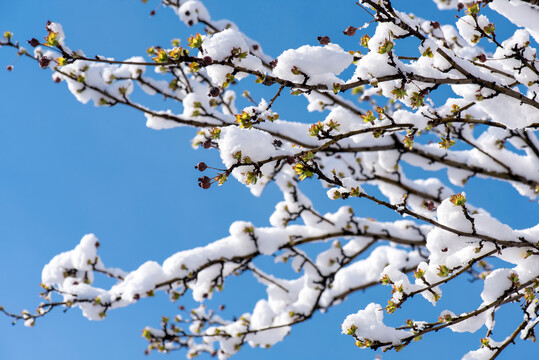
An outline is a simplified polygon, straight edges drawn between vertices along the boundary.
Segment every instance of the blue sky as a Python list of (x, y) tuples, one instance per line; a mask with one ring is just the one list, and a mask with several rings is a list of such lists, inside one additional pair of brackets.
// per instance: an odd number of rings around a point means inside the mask
[[(174, 252), (202, 245), (227, 235), (229, 226), (234, 220), (247, 220), (259, 225), (265, 224), (281, 194), (271, 185), (260, 198), (253, 198), (246, 189), (233, 181), (206, 192), (197, 186), (198, 173), (193, 167), (199, 160), (218, 166), (220, 162), (215, 151), (193, 150), (190, 145), (194, 129), (153, 130), (146, 128), (143, 115), (121, 107), (103, 109), (78, 103), (63, 84), (53, 84), (50, 71), (41, 70), (35, 62), (24, 59), (17, 60), (13, 73), (3, 70), (17, 58), (11, 49), (0, 49), (0, 232), (0, 304), (13, 311), (37, 308), (41, 268), (57, 253), (72, 249), (85, 233), (95, 233), (101, 242), (100, 254), (106, 265), (132, 270), (147, 260), (162, 261)], [(120, 59), (143, 54), (148, 46), (168, 45), (173, 38), (185, 38), (201, 28), (187, 29), (171, 10), (160, 8), (154, 18), (147, 15), (157, 2), (89, 0), (50, 0), (31, 2), (2, 2), (0, 14), (0, 31), (11, 30), (19, 41), (44, 37), (47, 19), (63, 24), (67, 43), (73, 49), (83, 49), (88, 56), (99, 54)], [(146, 325), (158, 326), (161, 315), (174, 315), (176, 306), (162, 295), (130, 307), (110, 312), (106, 321), (88, 322), (76, 308), (67, 312), (57, 311), (42, 319), (31, 329), (19, 325), (11, 327), (9, 319), (0, 317), (0, 359), (66, 358), (79, 359), (114, 358), (142, 359), (146, 341), (139, 336)], [(359, 26), (370, 19), (353, 1), (208, 1), (206, 5), (215, 19), (227, 18), (234, 20), (248, 36), (259, 41), (266, 53), (276, 56), (286, 49), (315, 43), (318, 35), (329, 35), (335, 43), (358, 47), (340, 32), (349, 25)], [(372, 300), (384, 304), (389, 296), (389, 288), (379, 287), (370, 291), (352, 296), (344, 304), (293, 329), (292, 335), (269, 351), (246, 347), (235, 359), (313, 358), (374, 358), (373, 351), (357, 349), (349, 337), (341, 335), (339, 325), (346, 315), (361, 309)], [(522, 199), (508, 185), (473, 179), (466, 190), (475, 205), (482, 206), (511, 226), (521, 228), (535, 225), (538, 215), (536, 204)], [(405, 350), (404, 358), (435, 354), (440, 359), (454, 359), (477, 347), (484, 330), (472, 335), (446, 332), (429, 337)], [(438, 307), (434, 308), (419, 298), (394, 317), (401, 322), (408, 318), (405, 310), (424, 311), (425, 318), (434, 318), (450, 304), (454, 312), (465, 311), (479, 302), (480, 288), (462, 280), (452, 291), (447, 291)], [(263, 290), (251, 279), (239, 280), (233, 279), (213, 303), (227, 303), (226, 315), (251, 311), (258, 297), (245, 295), (245, 287), (249, 285), (249, 294), (264, 296)], [(324, 114), (307, 114), (303, 99), (285, 97), (274, 106), (283, 118), (290, 119), (301, 116), (311, 122), (322, 120)], [(359, 215), (392, 220), (394, 215), (359, 201), (355, 206)], [(430, 1), (405, 4), (419, 15), (428, 18), (435, 8)], [(508, 359), (531, 354), (531, 343), (519, 344), (501, 357)], [(329, 202), (323, 192), (316, 201), (325, 212), (335, 209), (343, 203)], [(160, 99), (147, 99), (151, 107), (178, 109), (177, 105)], [(321, 188), (314, 184), (305, 184), (308, 193), (315, 194)], [(453, 21), (454, 13), (446, 12), (441, 22)], [(168, 356), (156, 354), (151, 358), (185, 357), (179, 353)], [(509, 27), (497, 28), (498, 35), (508, 34)], [(383, 354), (384, 359), (396, 358), (394, 353)], [(394, 1), (397, 8), (407, 2)]]

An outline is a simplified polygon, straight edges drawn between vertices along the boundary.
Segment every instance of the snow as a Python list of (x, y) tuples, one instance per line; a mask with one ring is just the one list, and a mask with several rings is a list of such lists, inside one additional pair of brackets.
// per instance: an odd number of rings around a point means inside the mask
[(526, 3), (522, 1), (511, 1), (495, 0), (488, 4), (490, 8), (496, 11), (511, 21), (515, 25), (528, 29), (534, 38), (536, 42), (539, 42), (539, 6)]
[[(341, 84), (344, 82), (336, 76), (344, 71), (352, 63), (353, 57), (339, 46), (335, 44), (330, 44), (323, 46), (316, 46), (304, 45), (297, 49), (290, 49), (283, 52), (277, 59), (277, 65), (273, 70), (273, 74), (277, 77), (297, 83), (303, 83), (306, 79), (305, 74), (307, 78), (306, 84), (323, 84), (332, 90), (334, 82)], [(294, 74), (291, 70), (295, 67), (304, 74)]]
[(179, 7), (178, 8), (174, 7), (173, 8), (184, 23), (189, 26), (192, 26), (196, 24), (200, 21), (210, 21), (210, 16), (208, 11), (201, 1), (195, 0), (188, 0)]
[(470, 15), (467, 15), (462, 17), (457, 21), (456, 25), (458, 29), (460, 34), (466, 41), (470, 46), (475, 46), (479, 40), (482, 36), (482, 33), (477, 30), (478, 26), (481, 30), (490, 23), (487, 17), (483, 15), (480, 15), (475, 18)]
[[(234, 49), (240, 52), (249, 52), (249, 47), (246, 41), (240, 33), (233, 29), (227, 29), (213, 35), (204, 39), (202, 47), (203, 51), (200, 57), (208, 56), (215, 61), (223, 61), (231, 57)], [(223, 65), (212, 65), (205, 68), (215, 84), (221, 85), (224, 83), (227, 74), (231, 74), (233, 71), (232, 67)], [(231, 61), (235, 64), (256, 71), (264, 72), (264, 68), (260, 59), (248, 53), (244, 59), (234, 57)], [(246, 75), (241, 74), (235, 75), (236, 79), (240, 79)]]
[(72, 250), (57, 255), (43, 268), (42, 275), (42, 282), (47, 285), (62, 284), (66, 278), (64, 275), (64, 271), (71, 269), (76, 269), (79, 271), (88, 271), (91, 275), (92, 265), (91, 265), (97, 258), (97, 246), (98, 240), (92, 233), (84, 236), (79, 244)]
[(399, 345), (402, 339), (410, 335), (408, 332), (401, 330), (396, 330), (383, 324), (383, 314), (380, 304), (370, 303), (364, 310), (360, 310), (355, 314), (348, 315), (341, 326), (343, 334), (347, 334), (353, 326), (357, 327), (354, 333), (359, 339), (374, 339), (383, 342), (388, 342), (394, 345)]

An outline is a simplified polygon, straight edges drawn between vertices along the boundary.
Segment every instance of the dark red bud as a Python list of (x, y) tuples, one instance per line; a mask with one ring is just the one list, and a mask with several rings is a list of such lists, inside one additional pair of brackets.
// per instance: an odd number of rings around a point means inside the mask
[(209, 56), (205, 56), (203, 59), (204, 63), (207, 65), (213, 64), (212, 63), (213, 61), (211, 57)]
[(485, 54), (481, 54), (478, 56), (478, 60), (481, 62), (486, 62), (487, 59)]
[(430, 24), (432, 28), (436, 29), (440, 28), (440, 23), (436, 21), (434, 22), (430, 22)]
[(203, 176), (197, 179), (199, 180), (197, 181), (205, 183), (210, 182), (210, 178), (207, 176)]
[(193, 20), (189, 20), (188, 22), (188, 26), (193, 26), (194, 23)]
[(225, 305), (220, 305), (219, 308), (220, 310), (224, 310), (225, 309)]
[(80, 282), (74, 281), (72, 285), (78, 285), (79, 283)]
[(137, 293), (138, 294), (134, 294), (133, 297), (134, 300), (139, 300), (140, 299), (140, 295)]
[(199, 162), (195, 167), (197, 169), (202, 172), (206, 170), (207, 169), (207, 165), (203, 162)]
[(326, 45), (330, 43), (331, 41), (329, 37), (327, 36), (318, 36), (317, 38), (320, 44), (322, 45)]
[(287, 159), (286, 158), (288, 164), (291, 165), (295, 163), (295, 158), (292, 156), (288, 156)]
[(186, 11), (185, 14), (186, 16), (190, 16), (190, 11)]
[(458, 3), (457, 8), (458, 11), (462, 10), (464, 8), (464, 4), (462, 3)]
[(204, 189), (209, 189), (211, 185), (211, 183), (199, 183), (199, 186)]
[(259, 49), (259, 45), (258, 44), (254, 44), (252, 47), (253, 50), (256, 51)]
[(198, 185), (202, 188), (205, 189), (209, 189), (211, 185), (211, 180), (209, 177), (205, 176), (202, 177), (198, 179), (199, 183)]
[(212, 145), (211, 140), (207, 140), (202, 144), (204, 149), (207, 149), (211, 148)]
[(179, 310), (183, 310), (186, 308), (182, 305), (179, 305), (178, 308)]
[(150, 12), (150, 16), (154, 16), (156, 14), (155, 10), (153, 10)]
[(39, 66), (43, 69), (47, 67), (51, 61), (51, 59), (45, 56), (43, 56), (39, 58), (38, 63), (39, 61)]
[(27, 42), (33, 47), (37, 47), (36, 46), (40, 45), (40, 44), (39, 40), (38, 40), (34, 38), (33, 38)]
[(273, 141), (273, 145), (277, 148), (280, 148), (282, 145), (283, 144), (281, 140), (276, 139)]
[(12, 71), (13, 69), (13, 65), (9, 65), (7, 66), (6, 67), (7, 72), (8, 71)]
[(211, 87), (209, 91), (209, 92), (208, 96), (215, 97), (219, 96), (220, 92), (220, 89), (217, 87)]
[(344, 35), (351, 36), (355, 35), (355, 34), (358, 29), (352, 26), (348, 26), (343, 33)]
[(100, 247), (100, 243), (98, 242), (96, 242), (95, 245), (96, 248), (99, 248)]
[(278, 60), (276, 59), (273, 60), (268, 63), (274, 68), (277, 66), (278, 62)]
[(60, 83), (61, 82), (61, 78), (57, 77), (55, 77), (54, 80), (55, 83)]

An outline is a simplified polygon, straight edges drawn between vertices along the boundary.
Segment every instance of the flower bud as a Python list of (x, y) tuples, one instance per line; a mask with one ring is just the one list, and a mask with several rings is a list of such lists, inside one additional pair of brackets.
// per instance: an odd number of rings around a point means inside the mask
[(295, 163), (295, 158), (292, 156), (288, 156), (286, 159), (288, 164), (291, 165)]
[(205, 176), (198, 178), (199, 184), (198, 184), (201, 188), (205, 189), (209, 189), (211, 185), (211, 180), (209, 177)]
[(42, 69), (44, 69), (48, 66), (51, 61), (51, 59), (45, 56), (41, 56), (38, 61), (39, 65)]
[(317, 38), (320, 44), (322, 45), (326, 45), (330, 43), (331, 41), (329, 37), (327, 36), (318, 36)]
[(212, 97), (216, 97), (219, 96), (220, 92), (220, 89), (217, 87), (211, 87), (209, 91), (209, 94), (208, 95)]
[(212, 64), (213, 61), (211, 57), (209, 56), (205, 56), (204, 55), (203, 60), (206, 65), (208, 65)]
[(38, 39), (33, 38), (27, 42), (33, 47), (36, 47), (41, 44), (40, 43)]
[(347, 27), (343, 33), (344, 35), (351, 36), (355, 35), (357, 28), (353, 27), (354, 26), (351, 26)]
[(195, 167), (197, 169), (202, 172), (206, 170), (207, 169), (207, 165), (203, 162), (199, 162)]

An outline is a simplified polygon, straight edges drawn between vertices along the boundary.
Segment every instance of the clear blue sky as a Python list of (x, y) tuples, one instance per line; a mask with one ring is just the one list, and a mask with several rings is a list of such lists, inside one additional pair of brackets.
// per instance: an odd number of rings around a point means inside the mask
[[(227, 235), (229, 225), (236, 220), (248, 220), (259, 226), (265, 224), (281, 194), (271, 185), (260, 198), (253, 198), (247, 190), (233, 181), (205, 192), (197, 186), (195, 164), (202, 159), (211, 165), (220, 165), (216, 152), (192, 149), (189, 141), (194, 134), (193, 128), (156, 131), (146, 128), (142, 114), (120, 107), (102, 109), (78, 103), (63, 84), (52, 83), (50, 71), (41, 70), (34, 61), (20, 59), (11, 74), (3, 69), (17, 58), (11, 49), (0, 49), (0, 218), (0, 304), (13, 311), (34, 310), (39, 303), (41, 268), (57, 253), (72, 249), (85, 233), (95, 233), (101, 241), (100, 255), (106, 265), (132, 270), (147, 260), (162, 261), (176, 251), (202, 245)], [(157, 2), (89, 0), (50, 0), (30, 2), (2, 1), (0, 15), (0, 31), (11, 30), (19, 41), (44, 37), (46, 20), (62, 23), (71, 49), (83, 49), (89, 57), (98, 54), (121, 59), (144, 54), (147, 47), (154, 45), (167, 46), (173, 38), (185, 38), (201, 28), (187, 29), (171, 10), (160, 8), (154, 18), (147, 15)], [(148, 359), (142, 354), (147, 342), (139, 336), (146, 325), (158, 327), (160, 315), (175, 315), (175, 306), (162, 295), (125, 309), (111, 311), (104, 322), (91, 322), (82, 317), (79, 310), (57, 311), (38, 321), (35, 328), (25, 328), (22, 324), (12, 327), (9, 319), (0, 316), (0, 359)], [(350, 25), (359, 26), (370, 19), (352, 0), (328, 1), (229, 1), (207, 0), (206, 4), (214, 19), (228, 18), (236, 22), (247, 35), (261, 43), (266, 53), (276, 56), (286, 49), (315, 43), (318, 35), (329, 35), (333, 41), (357, 48), (353, 41), (344, 37), (340, 31)], [(374, 358), (373, 351), (356, 349), (351, 338), (340, 334), (340, 323), (345, 316), (362, 308), (371, 301), (384, 304), (389, 296), (389, 288), (378, 288), (350, 297), (345, 304), (294, 328), (291, 335), (271, 350), (244, 348), (234, 359), (304, 359)], [(466, 190), (474, 204), (486, 208), (511, 226), (522, 228), (534, 225), (539, 216), (536, 205), (520, 198), (509, 185), (473, 180)], [(421, 356), (454, 359), (477, 347), (484, 329), (473, 335), (446, 332), (432, 336), (405, 349), (403, 357)], [(463, 312), (480, 302), (478, 287), (463, 280), (457, 288), (445, 292), (443, 301), (435, 308), (420, 298), (395, 316), (401, 322), (408, 318), (405, 310), (424, 311), (425, 319), (434, 319), (445, 308)], [(264, 296), (263, 289), (250, 279), (231, 281), (213, 303), (226, 303), (228, 315), (251, 311), (257, 299), (242, 292), (247, 283), (251, 295)], [(307, 114), (304, 100), (296, 98), (298, 106), (286, 98), (275, 106), (282, 118), (291, 119), (300, 116), (311, 123), (322, 120), (325, 114)], [(357, 202), (357, 214), (382, 219), (393, 219), (391, 213)], [(436, 7), (429, 1), (415, 1), (406, 7), (427, 19)], [(503, 358), (510, 359), (531, 354), (533, 349), (530, 342), (509, 349)], [(178, 110), (178, 105), (159, 99), (148, 99), (153, 107)], [(335, 209), (343, 203), (328, 202), (323, 192), (318, 202), (324, 211)], [(152, 358), (184, 358), (184, 353), (168, 355), (153, 354)], [(452, 21), (454, 13), (448, 11), (440, 22)], [(320, 189), (318, 184), (306, 184), (312, 194)], [(384, 359), (395, 359), (395, 353), (386, 353)], [(498, 35), (503, 35), (507, 28), (497, 28)], [(493, 202), (494, 192), (503, 200)], [(407, 2), (394, 1), (397, 8)]]

